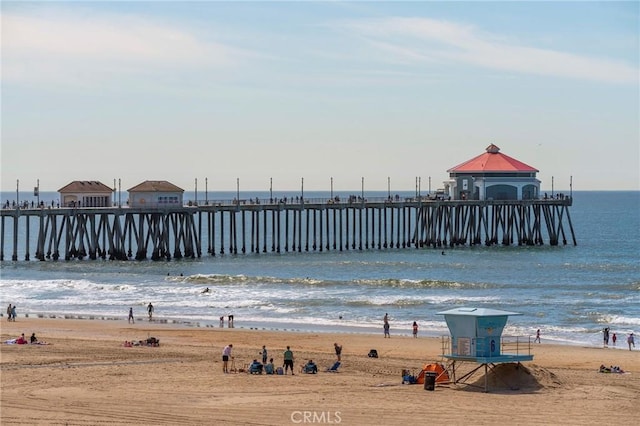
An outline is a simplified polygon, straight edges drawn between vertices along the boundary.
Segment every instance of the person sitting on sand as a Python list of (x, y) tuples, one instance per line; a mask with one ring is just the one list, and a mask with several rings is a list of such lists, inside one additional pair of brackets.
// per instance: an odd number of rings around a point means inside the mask
[(316, 374), (318, 370), (317, 365), (310, 359), (304, 367), (304, 372), (308, 374)]
[(20, 337), (14, 342), (17, 344), (27, 344), (28, 342), (25, 337), (24, 333), (22, 333)]
[(262, 374), (263, 366), (262, 362), (261, 364), (257, 359), (254, 359), (250, 365), (249, 368), (249, 372), (253, 374), (255, 373), (260, 374)]
[(273, 358), (270, 358), (269, 362), (264, 365), (264, 370), (266, 374), (271, 375), (275, 373), (275, 371), (273, 363)]
[(35, 344), (38, 343), (38, 340), (35, 334), (36, 333), (32, 333), (31, 337), (30, 338), (30, 342), (31, 344)]

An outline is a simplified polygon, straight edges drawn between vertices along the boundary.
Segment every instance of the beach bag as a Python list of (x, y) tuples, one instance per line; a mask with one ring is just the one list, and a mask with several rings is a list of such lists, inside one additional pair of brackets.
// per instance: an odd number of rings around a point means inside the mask
[(277, 375), (283, 375), (284, 373), (283, 368), (281, 367), (277, 367), (276, 372)]
[(373, 358), (378, 358), (378, 354), (376, 349), (371, 349), (368, 354), (368, 357)]

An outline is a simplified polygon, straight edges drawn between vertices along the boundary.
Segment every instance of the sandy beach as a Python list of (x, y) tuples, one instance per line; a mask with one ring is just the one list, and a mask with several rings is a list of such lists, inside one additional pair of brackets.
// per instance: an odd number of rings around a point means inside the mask
[[(106, 424), (137, 425), (276, 425), (299, 424), (388, 425), (427, 424), (627, 424), (637, 417), (640, 392), (640, 351), (628, 351), (622, 338), (617, 343), (626, 349), (610, 349), (547, 344), (544, 340), (533, 348), (534, 360), (518, 370), (511, 364), (501, 366), (489, 376), (489, 393), (480, 387), (461, 384), (438, 384), (434, 391), (425, 390), (423, 385), (403, 385), (401, 371), (407, 369), (417, 374), (424, 363), (443, 362), (440, 337), (394, 337), (385, 340), (382, 335), (311, 333), (255, 329), (198, 327), (141, 320), (129, 325), (125, 319), (105, 320), (19, 317), (16, 322), (8, 322), (3, 316), (1, 335), (1, 424), (92, 425)], [(283, 352), (288, 344), (295, 355), (295, 375), (252, 375), (242, 372), (227, 374), (222, 373), (221, 351), (230, 342), (236, 367), (242, 368), (258, 355), (263, 344), (277, 365), (282, 365)], [(34, 332), (46, 345), (11, 345), (4, 342), (24, 334), (28, 337)], [(342, 364), (338, 373), (324, 372), (335, 362), (334, 341), (343, 345)], [(159, 347), (138, 346), (126, 347), (123, 342), (145, 340), (149, 337), (160, 339)], [(309, 359), (316, 361), (320, 370), (318, 374), (299, 374), (300, 366)], [(600, 364), (620, 366), (626, 374), (605, 374), (597, 372)], [(484, 383), (483, 369), (466, 382), (480, 385)], [(380, 358), (368, 358), (368, 351), (375, 348)]]

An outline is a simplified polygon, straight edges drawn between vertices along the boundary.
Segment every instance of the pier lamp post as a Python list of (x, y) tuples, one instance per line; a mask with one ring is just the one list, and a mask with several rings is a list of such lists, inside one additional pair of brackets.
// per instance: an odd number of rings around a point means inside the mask
[(122, 207), (121, 196), (121, 180), (119, 177), (118, 182), (118, 207)]
[(113, 205), (114, 207), (117, 203), (117, 193), (116, 178), (114, 178), (113, 187)]
[(416, 175), (415, 180), (415, 195), (417, 199), (418, 196), (418, 178)]
[(40, 204), (39, 187), (39, 179), (37, 179), (37, 184), (34, 191), (36, 196), (37, 196), (37, 205), (39, 208)]
[(388, 177), (388, 199), (391, 199), (390, 188), (390, 177)]
[(237, 178), (237, 192), (236, 203), (239, 207), (240, 202), (239, 191), (239, 178)]
[(428, 190), (430, 196), (431, 194), (431, 176), (429, 176), (428, 179)]
[(208, 205), (208, 179), (209, 178), (205, 177), (205, 205)]
[(554, 177), (553, 175), (551, 180), (552, 186), (551, 193), (552, 199), (554, 196)]
[(270, 179), (270, 190), (269, 188), (270, 196), (270, 200), (271, 204), (273, 202), (272, 183), (272, 176)]
[(333, 201), (333, 177), (330, 177), (330, 196)]
[(570, 176), (570, 198), (572, 198), (572, 176)]
[(19, 208), (19, 179), (17, 179), (16, 182), (16, 207)]
[(421, 177), (418, 177), (418, 196), (420, 199), (421, 195)]
[(364, 203), (364, 177), (362, 177), (361, 180), (361, 198)]
[(304, 179), (302, 176), (301, 181), (301, 198), (300, 200), (301, 204), (304, 204)]
[(197, 178), (195, 178), (195, 204), (193, 204), (197, 206), (198, 203), (197, 199), (198, 201), (197, 192)]

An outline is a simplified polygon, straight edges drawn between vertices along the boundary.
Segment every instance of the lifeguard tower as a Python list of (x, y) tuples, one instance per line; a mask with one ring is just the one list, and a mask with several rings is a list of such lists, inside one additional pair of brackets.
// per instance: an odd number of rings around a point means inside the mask
[[(461, 307), (437, 313), (443, 315), (450, 332), (450, 337), (443, 339), (442, 355), (448, 359), (448, 369), (453, 383), (464, 383), (480, 369), (484, 367), (485, 377), (483, 390), (488, 391), (488, 370), (494, 371), (496, 364), (502, 363), (518, 363), (532, 360), (530, 336), (501, 336), (510, 315), (522, 315), (518, 313), (492, 309), (465, 307)], [(460, 364), (465, 362), (474, 362), (480, 364), (475, 368), (461, 377), (456, 379), (456, 363)]]

